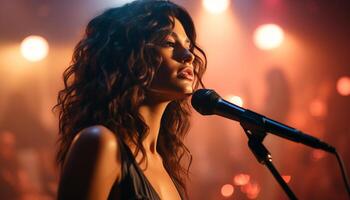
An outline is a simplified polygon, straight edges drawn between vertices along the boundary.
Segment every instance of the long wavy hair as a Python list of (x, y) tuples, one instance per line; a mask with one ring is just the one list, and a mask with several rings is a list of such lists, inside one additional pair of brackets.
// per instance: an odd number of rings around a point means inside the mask
[[(63, 73), (64, 87), (58, 94), (57, 104), (54, 106), (54, 110), (59, 112), (59, 146), (56, 159), (58, 165), (62, 168), (70, 146), (77, 133), (86, 127), (99, 124), (103, 125), (113, 131), (121, 141), (131, 140), (137, 147), (137, 154), (140, 150), (143, 155), (141, 162), (145, 160), (145, 150), (142, 143), (148, 133), (148, 127), (137, 110), (145, 99), (145, 94), (162, 62), (162, 58), (157, 52), (155, 46), (161, 42), (173, 31), (175, 17), (181, 22), (191, 42), (191, 51), (195, 57), (193, 63), (196, 81), (194, 88), (203, 87), (202, 76), (206, 68), (207, 59), (204, 52), (196, 45), (196, 32), (192, 19), (185, 9), (169, 1), (153, 0), (137, 0), (120, 7), (109, 9), (91, 20), (88, 24), (83, 38), (78, 43), (75, 48), (71, 64)], [(192, 157), (189, 151), (184, 144), (183, 140), (189, 129), (190, 106), (187, 99), (171, 101), (166, 108), (161, 120), (161, 124), (158, 139), (157, 150), (162, 157), (165, 167), (169, 173), (186, 191), (185, 180), (188, 176)], [(187, 168), (183, 167), (180, 163), (185, 156), (189, 161)]]

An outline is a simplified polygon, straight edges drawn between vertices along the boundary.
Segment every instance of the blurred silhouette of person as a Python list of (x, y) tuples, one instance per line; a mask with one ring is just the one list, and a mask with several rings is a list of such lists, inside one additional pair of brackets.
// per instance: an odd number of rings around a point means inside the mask
[(264, 100), (265, 104), (263, 114), (271, 118), (282, 122), (286, 120), (289, 113), (290, 108), (291, 104), (291, 97), (290, 90), (287, 79), (283, 71), (279, 68), (276, 67), (269, 70), (266, 75), (265, 78), (267, 85), (267, 92)]
[(0, 134), (0, 199), (8, 199), (15, 200), (20, 199), (21, 195), (20, 181), (19, 172), (19, 167), (17, 159), (16, 148), (16, 140), (15, 136), (12, 132), (6, 131), (2, 131)]

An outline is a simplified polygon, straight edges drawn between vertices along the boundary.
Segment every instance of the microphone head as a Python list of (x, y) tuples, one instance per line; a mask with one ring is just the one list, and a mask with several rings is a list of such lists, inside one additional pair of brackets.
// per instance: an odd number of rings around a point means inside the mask
[(203, 115), (209, 115), (214, 114), (214, 112), (216, 104), (221, 98), (214, 90), (208, 89), (200, 89), (196, 91), (195, 91), (192, 96), (191, 103), (194, 109), (198, 112)]

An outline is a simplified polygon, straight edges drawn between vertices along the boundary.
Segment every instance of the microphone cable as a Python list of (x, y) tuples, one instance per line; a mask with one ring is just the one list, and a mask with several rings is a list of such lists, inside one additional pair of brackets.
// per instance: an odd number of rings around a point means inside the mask
[(345, 186), (350, 200), (350, 189), (349, 182), (347, 174), (344, 163), (341, 156), (340, 157), (340, 153), (339, 155), (336, 149), (335, 149), (334, 153), (336, 157), (341, 170), (342, 177), (345, 184)]

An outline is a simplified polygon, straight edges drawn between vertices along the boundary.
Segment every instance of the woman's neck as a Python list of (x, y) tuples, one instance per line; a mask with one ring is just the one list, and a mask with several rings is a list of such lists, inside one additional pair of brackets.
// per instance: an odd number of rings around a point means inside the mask
[(169, 102), (162, 102), (160, 103), (146, 103), (140, 106), (139, 111), (140, 115), (142, 116), (145, 121), (145, 122), (149, 128), (149, 131), (147, 136), (143, 142), (143, 145), (147, 153), (147, 154), (156, 155), (157, 153), (156, 148), (157, 150), (157, 141), (159, 133), (161, 123), (161, 119), (164, 112)]

